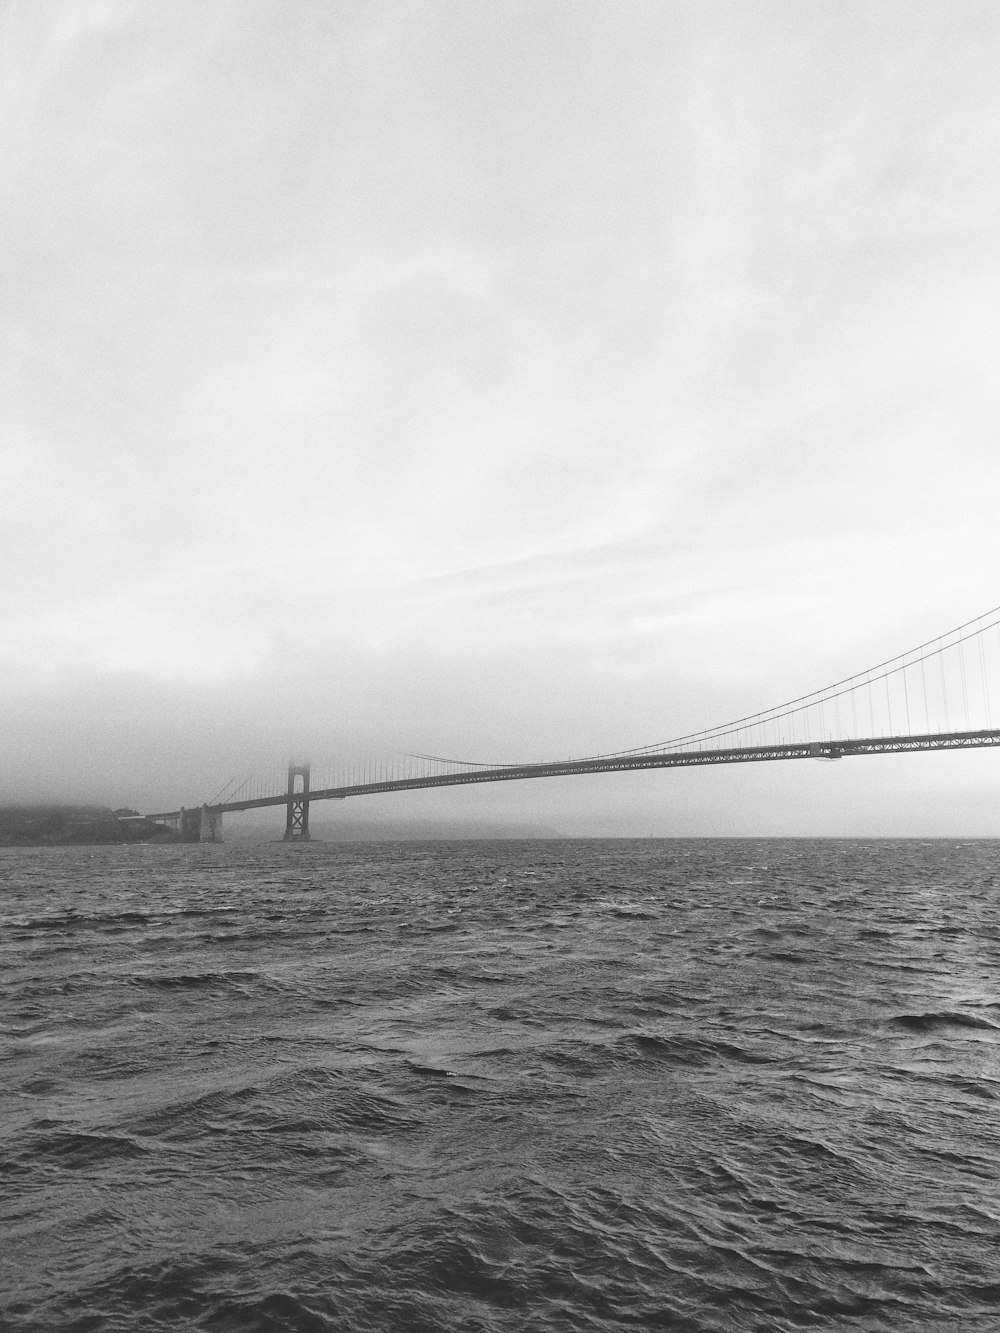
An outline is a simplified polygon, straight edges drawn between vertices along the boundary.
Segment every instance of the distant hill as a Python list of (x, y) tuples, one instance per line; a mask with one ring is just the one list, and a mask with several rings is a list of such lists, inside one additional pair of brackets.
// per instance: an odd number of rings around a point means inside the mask
[(110, 808), (95, 806), (51, 806), (0, 807), (0, 846), (65, 845), (89, 845), (140, 842), (169, 837), (161, 827), (145, 819), (121, 821)]

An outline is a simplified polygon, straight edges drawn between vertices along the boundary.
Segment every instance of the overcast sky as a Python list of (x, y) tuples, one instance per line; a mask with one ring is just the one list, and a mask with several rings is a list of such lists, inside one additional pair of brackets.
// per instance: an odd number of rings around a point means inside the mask
[[(993, 0), (683, 0), (280, 0), (5, 0), (0, 6), (0, 795), (85, 795), (146, 807), (203, 801), (235, 773), (279, 766), (294, 751), (321, 765), (370, 746), (491, 760), (552, 758), (643, 744), (766, 707), (881, 660), (1000, 603), (1000, 253), (1000, 9)], [(1000, 833), (1000, 756), (984, 752), (533, 783), (378, 800), (391, 816), (535, 818), (569, 832), (738, 833)]]

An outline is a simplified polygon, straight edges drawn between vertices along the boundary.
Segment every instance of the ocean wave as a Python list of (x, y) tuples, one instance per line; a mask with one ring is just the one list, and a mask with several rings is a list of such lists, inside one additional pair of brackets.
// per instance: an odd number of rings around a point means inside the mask
[(958, 1011), (927, 1011), (896, 1015), (888, 1020), (891, 1025), (910, 1031), (919, 1032), (930, 1032), (940, 1030), (959, 1029), (983, 1030), (1000, 1033), (1000, 1025), (982, 1017)]
[(0, 938), (3, 1005), (0, 1156), (7, 1221), (0, 1307), (11, 1333), (251, 1330), (458, 1333), (664, 1328), (716, 1333), (845, 1326), (862, 1333), (944, 1327), (983, 1332), (996, 1326), (997, 1141), (991, 1107), (1000, 1094), (992, 1052), (1000, 1007), (989, 981), (1000, 964), (1000, 934), (992, 844), (614, 843), (560, 843), (558, 858), (537, 844), (309, 848), (305, 858), (283, 846), (156, 849), (141, 861), (116, 849), (58, 861), (62, 878), (12, 877), (7, 911), (19, 924)]

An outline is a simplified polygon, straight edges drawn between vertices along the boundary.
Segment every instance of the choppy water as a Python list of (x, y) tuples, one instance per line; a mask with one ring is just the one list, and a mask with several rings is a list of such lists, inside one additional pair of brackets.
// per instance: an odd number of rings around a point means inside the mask
[(3, 1272), (0, 1307), (9, 1330), (769, 1330), (808, 1328), (995, 1330), (1000, 1316), (1000, 845), (994, 842), (658, 842), (242, 845), (20, 850), (0, 853)]

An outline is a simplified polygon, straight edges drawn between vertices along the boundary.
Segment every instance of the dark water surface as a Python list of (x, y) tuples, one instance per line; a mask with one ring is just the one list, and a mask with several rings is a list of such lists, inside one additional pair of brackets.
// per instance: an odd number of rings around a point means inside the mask
[(0, 854), (2, 1327), (12, 1330), (593, 1330), (996, 1329), (1000, 1327), (1000, 850), (998, 842), (582, 841), (577, 842), (198, 846), (6, 850)]

